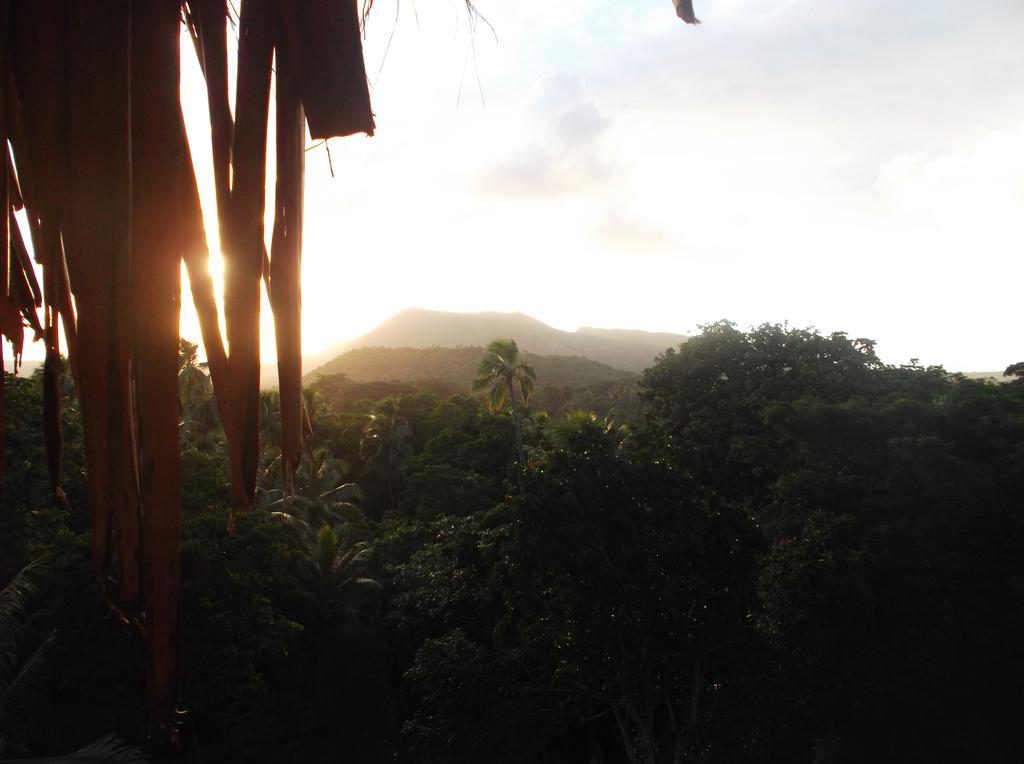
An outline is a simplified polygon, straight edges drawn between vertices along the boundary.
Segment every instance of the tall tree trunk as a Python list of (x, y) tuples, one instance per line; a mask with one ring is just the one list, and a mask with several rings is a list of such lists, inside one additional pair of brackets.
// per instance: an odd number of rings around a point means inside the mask
[(512, 417), (514, 425), (517, 451), (517, 459), (520, 467), (525, 466), (525, 453), (523, 444), (521, 424), (518, 410), (512, 378), (508, 377), (506, 380), (508, 386), (511, 405)]

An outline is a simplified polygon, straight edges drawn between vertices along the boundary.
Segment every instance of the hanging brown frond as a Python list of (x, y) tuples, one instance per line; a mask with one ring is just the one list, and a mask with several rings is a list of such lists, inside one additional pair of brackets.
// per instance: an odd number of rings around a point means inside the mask
[[(61, 424), (61, 411), (62, 401), (60, 377), (61, 371), (57, 317), (56, 312), (48, 301), (44, 299), (44, 332), (45, 354), (43, 378), (43, 412), (44, 440), (50, 486), (56, 497), (60, 495), (61, 487), (63, 456), (63, 436)], [(43, 283), (48, 292), (54, 288), (47, 283), (53, 280), (53, 275), (48, 273)]]
[[(8, 203), (12, 209), (16, 211), (25, 207), (25, 202), (22, 198), (22, 191), (17, 184), (17, 178), (14, 173), (14, 164), (10, 156), (10, 148), (5, 145), (4, 150), (7, 154), (7, 197)], [(0, 90), (3, 90), (4, 102), (6, 103), (8, 99), (6, 84), (7, 80), (7, 72), (0, 72), (0, 82), (5, 84), (0, 86)], [(8, 126), (4, 124), (4, 130)], [(1, 55), (0, 60), (4, 60)]]
[(241, 10), (234, 136), (230, 234), (225, 249), (225, 314), (229, 353), (229, 439), (232, 443), (232, 477), (234, 510), (247, 510), (253, 502), (259, 459), (259, 401), (260, 349), (259, 345), (260, 279), (263, 271), (264, 233), (263, 219), (265, 190), (267, 127), (273, 47), (274, 6), (270, 0), (246, 0)]
[[(31, 299), (31, 305), (37, 308), (42, 306), (42, 293), (29, 255), (15, 217), (13, 211), (8, 214), (11, 255), (11, 262), (12, 272), (20, 272)], [(38, 318), (34, 324), (38, 327)]]
[(693, 6), (693, 0), (673, 0), (677, 15), (685, 22), (689, 24), (700, 24), (701, 22), (696, 18)]
[(179, 541), (181, 514), (181, 468), (178, 444), (177, 371), (179, 345), (181, 233), (179, 186), (184, 153), (180, 128), (178, 0), (148, 0), (133, 3), (131, 23), (132, 78), (131, 99), (132, 131), (132, 235), (131, 291), (134, 314), (132, 345), (139, 455), (139, 480), (142, 515), (143, 591), (147, 653), (147, 680), (152, 720), (167, 736), (174, 738), (173, 714), (176, 703), (176, 676), (179, 594)]
[[(34, 269), (32, 266), (13, 212), (8, 213), (9, 253), (9, 295), (10, 303), (29, 327), (33, 329), (37, 340), (44, 336), (35, 308), (42, 306), (42, 296)], [(15, 346), (15, 373), (20, 362), (21, 346)]]
[[(19, 312), (26, 325), (34, 331), (34, 340), (43, 338), (43, 332), (36, 313), (30, 286), (25, 277), (25, 272), (18, 265), (17, 261), (12, 256), (11, 285), (11, 302)], [(20, 364), (20, 357), (17, 362)]]
[(201, 333), (222, 426), (227, 428), (228, 412), (228, 376), (227, 357), (221, 332), (213, 282), (209, 269), (209, 250), (206, 239), (204, 220), (190, 154), (182, 125), (182, 143), (184, 151), (180, 182), (183, 256), (186, 264), (192, 296), (199, 320)]
[(29, 156), (30, 148), (17, 79), (14, 68), (10, 45), (0, 49), (0, 58), (3, 62), (0, 72), (4, 79), (3, 93), (6, 123), (5, 128), (10, 145), (15, 148), (20, 166), (16, 174), (15, 169), (16, 165), (10, 153), (10, 146), (5, 147), (8, 152), (8, 167), (9, 189), (17, 189), (17, 198), (10, 199), (12, 210), (18, 210), (29, 207), (27, 216), (34, 243), (38, 237), (38, 206), (33, 203), (23, 185), (31, 182), (31, 174)]
[[(13, 320), (21, 328), (21, 318), (11, 297), (11, 291), (13, 270), (10, 261), (10, 234), (8, 210), (11, 204), (9, 179), (10, 175), (7, 141), (6, 93), (7, 69), (5, 57), (0, 57), (0, 482), (2, 482), (6, 465), (6, 416), (5, 412), (6, 382), (3, 345), (6, 334), (16, 330), (5, 327), (12, 319), (8, 312), (15, 314)], [(8, 12), (7, 3), (0, 4), (0, 51), (8, 48)]]
[(227, 11), (226, 0), (192, 0), (193, 16), (196, 21), (199, 37), (201, 56), (200, 60), (207, 87), (207, 96), (211, 125), (211, 135), (215, 186), (222, 247), (227, 241), (227, 231), (224, 227), (229, 219), (230, 195), (230, 168), (233, 125), (229, 99), (227, 47)]
[(131, 67), (131, 0), (111, 0), (100, 5), (78, 0), (71, 5), (69, 43), (75, 66), (70, 69), (70, 150), (75, 159), (69, 174), (69, 192), (63, 232), (70, 263), (77, 306), (79, 388), (82, 399), (89, 402), (83, 409), (94, 566), (105, 582), (111, 536), (116, 539), (118, 592), (107, 594), (123, 614), (137, 614), (140, 603), (140, 549), (135, 447), (131, 428), (129, 274), (132, 244)]
[[(6, 68), (4, 60), (0, 56), (0, 299), (6, 299), (10, 294), (10, 270), (9, 220), (8, 211), (11, 205), (9, 177), (11, 173), (9, 166), (9, 155), (7, 149), (6, 89)], [(7, 49), (7, 6), (4, 1), (0, 6), (0, 49)], [(2, 380), (2, 370), (0, 370), (0, 380)], [(2, 440), (2, 431), (0, 431), (0, 440)]]
[(56, 273), (55, 290), (55, 306), (58, 311), (67, 348), (68, 363), (76, 386), (79, 375), (79, 346), (77, 330), (77, 319), (70, 284), (70, 277), (61, 232), (57, 231), (48, 231), (46, 239), (54, 245), (49, 257), (51, 270)]
[(23, 196), (28, 206), (28, 217), (36, 258), (47, 270), (44, 279), (44, 341), (46, 345), (46, 360), (44, 364), (44, 428), (49, 476), (55, 495), (61, 497), (60, 485), (63, 443), (60, 415), (61, 401), (58, 314), (70, 301), (61, 295), (66, 285), (60, 239), (60, 201), (63, 192), (67, 165), (67, 101), (66, 20), (63, 4), (57, 0), (38, 0), (38, 2), (12, 4), (9, 10), (9, 44), (3, 52), (6, 57), (8, 136), (14, 148)]
[[(245, 0), (241, 12), (236, 122), (229, 105), (226, 0), (187, 0), (185, 17), (207, 82), (219, 226), (225, 258), (226, 353), (220, 329), (200, 201), (179, 103), (179, 0), (34, 0), (16, 3), (0, 0), (0, 334), (11, 340), (18, 363), (26, 324), (45, 342), (43, 415), (48, 467), (55, 496), (62, 502), (61, 331), (83, 411), (94, 565), (111, 604), (145, 630), (148, 697), (154, 723), (173, 739), (178, 622), (181, 467), (178, 446), (177, 375), (182, 257), (186, 263), (231, 457), (234, 510), (251, 506), (258, 463), (260, 278), (267, 280), (277, 331), (285, 458), (289, 475), (299, 460), (305, 416), (301, 388), (300, 278), (305, 115), (315, 136), (323, 138), (373, 130), (355, 0), (311, 0), (294, 6), (277, 0)], [(280, 67), (277, 122), (278, 160), (272, 259), (266, 251), (263, 223), (270, 81), (275, 45)], [(13, 211), (23, 207), (35, 259), (42, 267), (42, 290)]]
[(13, 142), (20, 174), (32, 180), (31, 189), (23, 180), (22, 190), (30, 204), (30, 222), (38, 221), (42, 241), (33, 242), (37, 259), (46, 266), (59, 250), (60, 211), (68, 165), (67, 21), (65, 3), (55, 0), (36, 0), (29, 3), (13, 3), (10, 9), (10, 61), (9, 98), (18, 105), (11, 110), (10, 138)]
[[(7, 155), (6, 165), (7, 169), (9, 204), (13, 210), (19, 211), (24, 207), (24, 203), (17, 180), (14, 169), (14, 165), (10, 155), (9, 146), (4, 148)], [(8, 81), (7, 72), (0, 65), (0, 82), (4, 83), (0, 86), (0, 90), (3, 90), (4, 101), (5, 105), (9, 100), (6, 84)], [(5, 61), (4, 57), (0, 57), (0, 61)], [(7, 124), (5, 124), (5, 131), (7, 128)]]
[(271, 258), (272, 308), (274, 315), (277, 351), (281, 424), (281, 447), (286, 489), (292, 490), (294, 472), (300, 459), (302, 444), (302, 413), (301, 285), (300, 280), (303, 216), (303, 191), (306, 126), (295, 70), (292, 66), (294, 53), (286, 42), (280, 40), (277, 47), (276, 106), (276, 186)]
[(304, 4), (302, 14), (282, 10), (282, 42), (292, 54), (291, 63), (312, 139), (318, 139), (362, 133), (372, 136), (375, 127), (370, 102), (362, 48), (357, 0), (311, 0)]
[(11, 343), (13, 351), (14, 368), (16, 372), (21, 359), (21, 355), (24, 343), (24, 332), (21, 314), (13, 300), (9, 297), (0, 297), (0, 343), (5, 338)]

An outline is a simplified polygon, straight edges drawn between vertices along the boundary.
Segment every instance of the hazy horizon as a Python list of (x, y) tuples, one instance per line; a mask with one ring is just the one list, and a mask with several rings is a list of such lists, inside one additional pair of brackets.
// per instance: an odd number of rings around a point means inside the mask
[[(321, 364), (334, 359), (337, 355), (361, 347), (352, 343), (386, 323), (408, 311), (419, 311), (449, 313), (460, 315), (493, 314), (504, 316), (522, 316), (528, 319), (540, 321), (536, 316), (532, 316), (522, 311), (439, 311), (415, 305), (410, 305), (389, 316), (366, 332), (341, 338), (327, 346), (304, 352), (303, 374), (308, 373)], [(665, 332), (625, 326), (610, 326), (602, 327), (583, 324), (566, 328), (542, 322), (553, 329), (574, 333), (583, 330), (614, 331), (637, 331), (659, 334), (663, 333), (684, 335), (689, 337), (699, 333), (703, 323), (690, 332)], [(954, 368), (946, 364), (937, 363), (945, 367), (947, 371), (965, 373), (992, 373), (999, 375), (1008, 363), (998, 367), (984, 368)], [(27, 376), (42, 362), (42, 358), (26, 353), (27, 367), (24, 363), (18, 375)], [(896, 365), (914, 360), (929, 365), (916, 357), (896, 360), (882, 357), (884, 362)], [(201, 339), (197, 329), (194, 335), (183, 334), (182, 338), (201, 344)], [(273, 379), (262, 380), (261, 385), (276, 388), (276, 371)], [(263, 360), (264, 372), (267, 366), (275, 363), (276, 359), (267, 355)], [(793, 328), (821, 329), (813, 326), (798, 327)], [(316, 362), (311, 368), (308, 362), (312, 360)], [(753, 327), (739, 326), (744, 330)], [(33, 346), (27, 345), (27, 350)]]
[[(377, 125), (377, 136), (331, 140), (331, 172), (324, 147), (311, 147), (307, 155), (303, 304), (304, 348), (309, 355), (360, 335), (407, 306), (453, 311), (521, 311), (561, 330), (590, 326), (693, 334), (699, 325), (726, 318), (743, 327), (772, 321), (873, 338), (884, 361), (901, 364), (911, 358), (964, 371), (1000, 369), (1022, 358), (1017, 288), (1024, 273), (1024, 7), (1013, 0), (989, 0), (966, 7), (952, 0), (809, 2), (805, 0), (706, 0), (697, 4), (701, 27), (680, 24), (667, 0), (476, 1), (483, 18), (473, 29), (462, 0), (396, 7), (396, 0), (376, 0), (366, 31), (366, 58)], [(214, 222), (207, 118), (202, 76), (185, 38), (182, 75), (183, 104), (209, 223)], [(196, 318), (186, 295), (182, 334), (198, 339)], [(263, 356), (274, 359), (273, 331), (265, 303)], [(25, 348), (29, 358), (42, 354), (39, 344)]]

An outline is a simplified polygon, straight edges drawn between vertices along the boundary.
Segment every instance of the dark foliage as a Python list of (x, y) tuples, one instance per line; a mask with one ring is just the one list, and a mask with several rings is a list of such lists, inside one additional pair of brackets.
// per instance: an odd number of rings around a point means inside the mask
[[(294, 497), (282, 491), (277, 431), (264, 432), (257, 508), (227, 536), (228, 460), (216, 416), (202, 416), (209, 387), (194, 372), (183, 405), (183, 635), (180, 680), (181, 731), (187, 755), (222, 761), (794, 761), (1015, 761), (1024, 746), (1024, 647), (1024, 386), (964, 379), (937, 368), (883, 365), (869, 341), (769, 325), (747, 332), (722, 322), (658, 359), (620, 419), (618, 403), (604, 409), (577, 387), (559, 392), (553, 410), (582, 399), (590, 411), (548, 417), (540, 368), (537, 391), (521, 414), (526, 461), (518, 466), (512, 417), (470, 397), (327, 377), (306, 393), (312, 452), (295, 475)], [(41, 380), (7, 378), (8, 468), (0, 514), (3, 583), (32, 558), (42, 558), (4, 666), (29, 666), (35, 702), (62, 725), (27, 723), (3, 743), (10, 752), (42, 755), (74, 750), (112, 732), (128, 742), (147, 743), (141, 638), (112, 614), (93, 578), (81, 485), (81, 436), (71, 389), (64, 410), (70, 514), (50, 499), (39, 419)], [(261, 404), (272, 412), (279, 400), (268, 393)]]

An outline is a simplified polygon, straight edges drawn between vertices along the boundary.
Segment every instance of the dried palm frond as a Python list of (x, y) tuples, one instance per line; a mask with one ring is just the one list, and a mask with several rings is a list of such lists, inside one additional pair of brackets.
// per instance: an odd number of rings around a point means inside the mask
[[(309, 0), (299, 11), (273, 0), (246, 0), (241, 11), (236, 124), (228, 101), (227, 4), (224, 0), (187, 0), (185, 15), (207, 83), (219, 225), (226, 263), (226, 331), (231, 353), (225, 352), (209, 268), (203, 219), (179, 103), (179, 0), (35, 1), (0, 7), (0, 68), (0, 333), (13, 341), (17, 363), (27, 323), (45, 342), (43, 415), (48, 467), (55, 496), (61, 497), (61, 336), (65, 338), (83, 413), (94, 563), (112, 605), (146, 632), (148, 693), (154, 722), (173, 737), (179, 581), (180, 470), (176, 407), (180, 263), (187, 264), (215, 389), (231, 452), (235, 508), (246, 508), (252, 502), (258, 460), (260, 279), (273, 277), (275, 322), (279, 333), (285, 450), (292, 471), (301, 451), (303, 413), (300, 386), (299, 284), (305, 115), (309, 113), (314, 134), (326, 136), (373, 131), (355, 1)], [(263, 240), (269, 88), (275, 47), (285, 72), (279, 79), (278, 178), (273, 256), (270, 263)], [(23, 208), (43, 279), (41, 288), (12, 210)]]
[(132, 195), (130, 80), (131, 69), (129, 1), (118, 0), (100, 5), (76, 2), (70, 6), (69, 42), (76, 64), (69, 73), (69, 147), (76, 160), (68, 176), (69, 200), (62, 233), (71, 260), (80, 342), (77, 379), (81, 396), (90, 403), (83, 411), (94, 564), (102, 571), (111, 556), (110, 537), (116, 536), (119, 590), (113, 600), (120, 611), (133, 612), (139, 607), (139, 538), (135, 456), (130, 425), (133, 416), (130, 406), (129, 271), (131, 260)]
[(673, 0), (677, 15), (685, 22), (689, 24), (700, 24), (701, 22), (696, 18), (693, 6), (693, 0)]
[(271, 280), (273, 284), (272, 310), (274, 314), (278, 361), (281, 423), (281, 445), (285, 484), (291, 490), (302, 447), (302, 407), (301, 371), (302, 353), (300, 316), (301, 308), (300, 274), (303, 221), (303, 192), (306, 130), (303, 106), (300, 97), (296, 72), (292, 65), (293, 52), (287, 43), (279, 40), (277, 48), (276, 147), (277, 169), (271, 258)]
[[(6, 73), (3, 61), (0, 58), (0, 300), (10, 297), (10, 273), (9, 218), (7, 212), (11, 205), (9, 155), (7, 150), (6, 85)], [(7, 24), (6, 3), (0, 6), (0, 49), (7, 49)]]
[(170, 737), (174, 737), (179, 593), (179, 555), (181, 470), (178, 439), (177, 379), (179, 351), (180, 267), (182, 258), (181, 173), (184, 138), (178, 94), (180, 74), (179, 0), (149, 0), (131, 5), (132, 211), (131, 293), (134, 311), (132, 345), (138, 442), (142, 554), (148, 694), (153, 722)]
[(229, 353), (229, 417), (226, 426), (230, 443), (234, 510), (244, 510), (250, 507), (254, 497), (259, 458), (259, 402), (260, 348), (259, 344), (260, 280), (263, 270), (264, 227), (263, 222), (266, 171), (267, 129), (274, 36), (274, 7), (270, 0), (247, 0), (241, 10), (233, 158), (233, 177), (230, 206), (229, 237), (225, 247), (225, 316)]
[(46, 347), (43, 369), (43, 412), (44, 442), (46, 451), (48, 475), (50, 480), (51, 488), (57, 497), (61, 494), (61, 487), (63, 452), (63, 436), (61, 424), (61, 409), (62, 399), (60, 378), (61, 370), (56, 318), (51, 308), (47, 305), (44, 309), (44, 342)]
[(20, 272), (20, 277), (26, 288), (26, 299), (21, 306), (23, 311), (28, 311), (34, 318), (34, 324), (27, 314), (24, 318), (37, 328), (39, 324), (34, 308), (42, 307), (42, 293), (37, 278), (15, 217), (12, 210), (8, 215), (10, 239), (12, 272), (16, 274)]
[(199, 320), (201, 333), (221, 421), (226, 423), (228, 414), (228, 374), (227, 357), (221, 332), (213, 281), (209, 269), (209, 249), (206, 241), (205, 228), (199, 196), (187, 142), (183, 141), (185, 145), (185, 154), (181, 168), (180, 188), (182, 196), (180, 201), (183, 225), (182, 238), (183, 256), (187, 269), (192, 297)]
[(280, 11), (281, 45), (288, 53), (288, 67), (292, 82), (299, 92), (312, 139), (318, 139), (362, 133), (373, 135), (374, 125), (369, 98), (356, 1), (336, 2), (314, 0), (306, 4), (304, 14)]
[(189, 4), (193, 11), (200, 61), (206, 83), (208, 107), (210, 115), (214, 176), (218, 213), (221, 225), (221, 241), (226, 243), (227, 233), (223, 226), (227, 222), (230, 203), (230, 170), (233, 124), (229, 99), (227, 39), (227, 6), (225, 0), (190, 0)]

